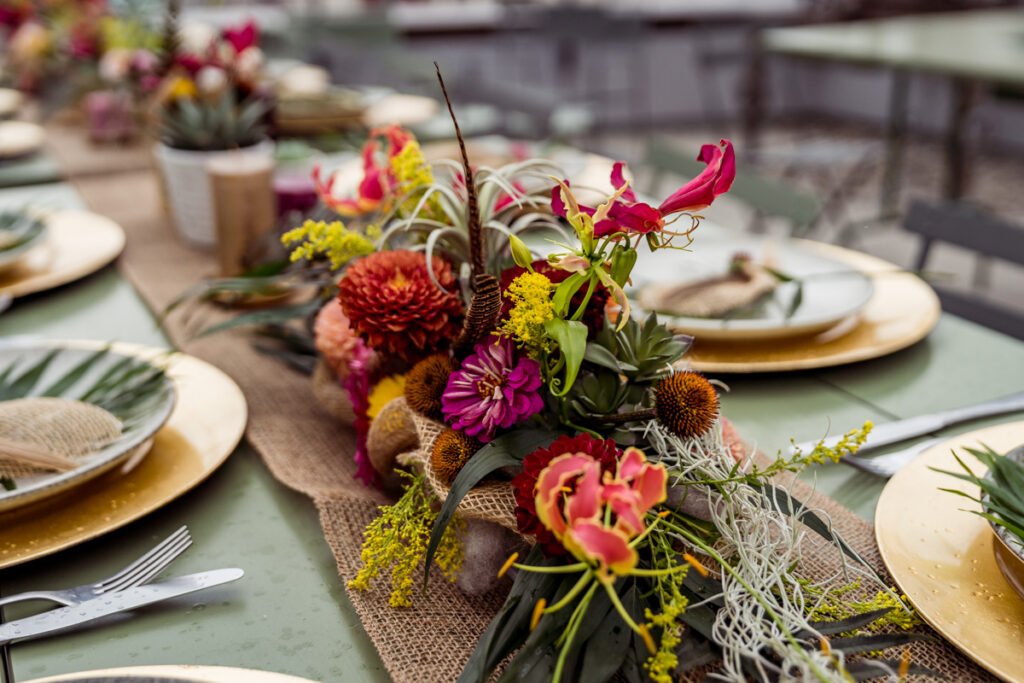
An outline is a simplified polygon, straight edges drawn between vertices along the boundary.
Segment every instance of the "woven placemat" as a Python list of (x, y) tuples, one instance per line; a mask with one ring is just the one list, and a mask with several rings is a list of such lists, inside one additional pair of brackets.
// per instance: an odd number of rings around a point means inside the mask
[[(179, 348), (223, 368), (243, 389), (251, 410), (247, 436), (278, 481), (313, 498), (319, 510), (325, 538), (336, 558), (340, 577), (346, 581), (357, 573), (363, 529), (375, 514), (375, 506), (385, 500), (381, 493), (364, 487), (354, 479), (353, 434), (322, 410), (312, 394), (312, 381), (254, 350), (246, 337), (229, 333), (191, 341), (177, 316), (166, 321), (166, 333)], [(479, 636), (503, 600), (500, 591), (471, 599), (443, 581), (434, 581), (429, 595), (416, 595), (412, 609), (387, 608), (387, 591), (350, 592), (350, 598), (389, 673), (398, 682), (450, 681), (457, 677)], [(216, 270), (214, 255), (184, 247), (175, 237), (161, 212), (158, 185), (152, 172), (135, 172), (97, 178), (79, 178), (74, 184), (90, 208), (119, 222), (128, 233), (128, 245), (120, 266), (153, 310), (160, 311), (186, 288)], [(828, 514), (837, 530), (880, 571), (884, 571), (870, 524), (800, 481), (792, 481), (792, 494)], [(994, 679), (942, 641), (912, 645), (913, 662), (945, 674), (948, 680), (970, 682)], [(832, 548), (823, 543), (810, 551), (804, 570), (811, 575), (829, 571), (836, 558)]]

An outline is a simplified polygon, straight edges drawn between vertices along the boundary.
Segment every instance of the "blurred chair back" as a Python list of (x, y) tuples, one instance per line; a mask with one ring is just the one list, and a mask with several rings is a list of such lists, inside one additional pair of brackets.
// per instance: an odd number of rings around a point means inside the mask
[[(951, 201), (933, 203), (914, 201), (904, 222), (904, 227), (907, 231), (920, 236), (922, 240), (914, 268), (919, 271), (924, 270), (935, 242), (943, 242), (971, 250), (981, 255), (1003, 260), (1024, 267), (1024, 226), (1016, 225), (969, 204)], [(944, 310), (1020, 339), (1024, 339), (1024, 310), (1014, 310), (978, 294), (935, 286)]]
[[(755, 213), (753, 224), (758, 225), (764, 217), (780, 218), (790, 223), (792, 235), (798, 236), (805, 234), (814, 227), (822, 212), (822, 205), (816, 198), (800, 192), (786, 183), (738, 169), (729, 196), (749, 206)], [(671, 143), (662, 138), (652, 138), (648, 145), (645, 162), (657, 173), (653, 181), (658, 184), (666, 174), (678, 175), (686, 178), (695, 177), (705, 168), (705, 164), (673, 147)]]

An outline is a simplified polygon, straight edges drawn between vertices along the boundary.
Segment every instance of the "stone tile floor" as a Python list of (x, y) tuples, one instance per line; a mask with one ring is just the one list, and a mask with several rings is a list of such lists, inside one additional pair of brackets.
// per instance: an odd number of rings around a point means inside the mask
[[(864, 166), (863, 180), (849, 187), (842, 205), (831, 215), (825, 216), (809, 237), (835, 243), (844, 226), (855, 225), (853, 247), (909, 268), (914, 263), (920, 240), (900, 227), (899, 220), (865, 225), (866, 220), (878, 215), (885, 153), (879, 131), (851, 126), (812, 124), (772, 126), (763, 133), (763, 147), (775, 149), (800, 149), (815, 143), (825, 142), (874, 148), (876, 152)], [(999, 260), (991, 262), (988, 286), (980, 286), (974, 282), (977, 259), (973, 252), (941, 243), (933, 248), (928, 264), (929, 277), (938, 276), (943, 284), (979, 293), (1024, 314), (1024, 268)], [(968, 199), (1024, 227), (1024, 156), (972, 150)], [(944, 176), (944, 156), (940, 139), (910, 139), (905, 148), (899, 206), (904, 213), (913, 199), (939, 199)], [(847, 155), (847, 159), (824, 168), (819, 163), (785, 169), (766, 167), (758, 169), (763, 174), (786, 179), (802, 190), (822, 198), (834, 189), (857, 158)], [(629, 161), (632, 168), (641, 169), (646, 133), (616, 134), (598, 136), (588, 147), (606, 154)], [(724, 132), (705, 128), (663, 132), (683, 151), (696, 153), (701, 143), (721, 137)], [(735, 200), (722, 199), (709, 213), (716, 222), (750, 225), (753, 212)], [(782, 230), (783, 226), (768, 225), (770, 231)]]

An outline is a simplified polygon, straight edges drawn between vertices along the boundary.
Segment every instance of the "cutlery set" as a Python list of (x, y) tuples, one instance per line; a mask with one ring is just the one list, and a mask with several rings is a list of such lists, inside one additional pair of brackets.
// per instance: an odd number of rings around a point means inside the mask
[[(934, 435), (942, 429), (976, 419), (1024, 411), (1024, 391), (1007, 396), (968, 406), (900, 420), (876, 426), (871, 431), (866, 441), (854, 455), (843, 457), (840, 462), (869, 473), (885, 478), (890, 477), (931, 446), (947, 439), (943, 437), (934, 437), (914, 444), (904, 449), (883, 455), (873, 456), (869, 455), (872, 451), (923, 436)], [(816, 440), (793, 445), (791, 451), (810, 452), (817, 444)], [(830, 447), (836, 445), (842, 437), (835, 436), (824, 439), (824, 445)]]
[(125, 612), (237, 580), (243, 576), (243, 570), (236, 568), (217, 569), (169, 579), (155, 583), (149, 583), (189, 548), (193, 544), (187, 526), (182, 527), (130, 564), (108, 578), (68, 589), (52, 590), (35, 590), (0, 598), (0, 608), (15, 603), (34, 601), (46, 601), (60, 605), (59, 607), (7, 623), (0, 623), (0, 654), (4, 655), (5, 682), (13, 683), (13, 677), (6, 654), (6, 646), (15, 642), (41, 637), (75, 628), (117, 613)]

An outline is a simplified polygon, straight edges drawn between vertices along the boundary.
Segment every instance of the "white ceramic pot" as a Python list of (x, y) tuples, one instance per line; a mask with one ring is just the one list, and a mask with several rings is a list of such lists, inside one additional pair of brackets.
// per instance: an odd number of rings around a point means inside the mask
[(173, 224), (181, 237), (190, 244), (202, 247), (214, 247), (217, 242), (214, 201), (206, 164), (213, 159), (231, 155), (259, 155), (273, 158), (275, 144), (268, 139), (249, 147), (226, 151), (196, 151), (175, 149), (160, 143), (156, 144), (155, 153), (162, 175)]

